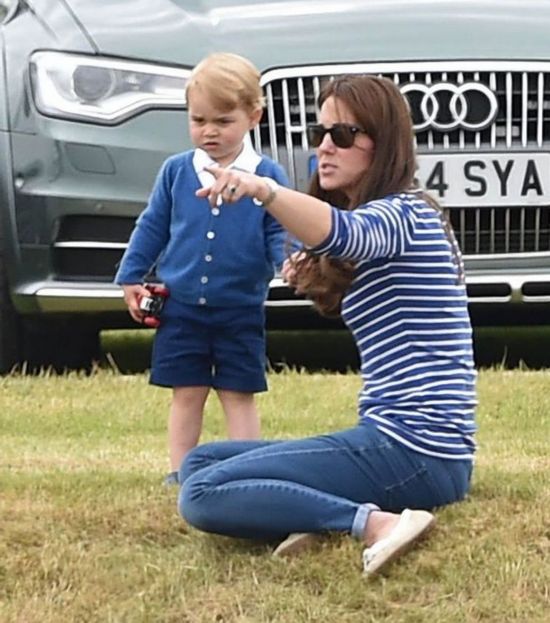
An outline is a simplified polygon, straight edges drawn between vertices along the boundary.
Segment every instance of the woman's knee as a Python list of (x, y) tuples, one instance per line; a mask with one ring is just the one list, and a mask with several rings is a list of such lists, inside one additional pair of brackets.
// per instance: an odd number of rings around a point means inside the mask
[(197, 470), (191, 457), (193, 450), (191, 450), (185, 457), (182, 462), (179, 469), (178, 474), (178, 483), (181, 485)]
[(181, 464), (178, 475), (178, 481), (181, 485), (193, 474), (202, 469), (209, 466), (216, 461), (212, 455), (212, 453), (209, 448), (210, 444), (203, 444), (191, 449), (187, 454)]
[(191, 476), (181, 486), (178, 497), (178, 511), (182, 518), (190, 525), (196, 528), (204, 531), (208, 531), (208, 516), (211, 515), (205, 507), (204, 498), (204, 486), (198, 481)]

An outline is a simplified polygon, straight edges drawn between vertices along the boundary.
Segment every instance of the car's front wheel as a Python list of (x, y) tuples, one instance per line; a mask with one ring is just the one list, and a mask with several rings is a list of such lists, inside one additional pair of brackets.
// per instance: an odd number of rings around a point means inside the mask
[(58, 371), (81, 369), (89, 370), (100, 357), (100, 349), (99, 328), (88, 322), (76, 321), (69, 317), (57, 318), (28, 317), (18, 314), (12, 303), (3, 258), (0, 252), (0, 374), (8, 373), (13, 370), (24, 372), (35, 372), (41, 369), (52, 369)]

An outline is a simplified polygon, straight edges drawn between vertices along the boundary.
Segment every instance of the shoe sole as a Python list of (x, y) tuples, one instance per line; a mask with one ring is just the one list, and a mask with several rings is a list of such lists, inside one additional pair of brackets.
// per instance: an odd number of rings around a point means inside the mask
[(364, 575), (368, 577), (375, 575), (385, 568), (398, 558), (408, 552), (427, 536), (435, 526), (436, 520), (434, 516), (425, 511), (413, 511), (416, 518), (417, 525), (409, 533), (405, 539), (405, 535), (392, 546), (388, 546), (387, 550), (382, 550), (378, 556), (365, 568)]
[(285, 540), (280, 543), (278, 547), (274, 550), (272, 555), (276, 557), (292, 557), (312, 548), (320, 539), (319, 535), (312, 533), (292, 533)]

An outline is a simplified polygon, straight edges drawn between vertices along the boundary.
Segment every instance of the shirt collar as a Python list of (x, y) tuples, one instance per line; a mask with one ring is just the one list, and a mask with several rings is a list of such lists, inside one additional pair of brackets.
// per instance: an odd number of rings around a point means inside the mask
[[(243, 147), (241, 151), (234, 161), (225, 168), (233, 168), (245, 171), (253, 174), (261, 161), (261, 157), (254, 149), (248, 133), (243, 142)], [(216, 167), (220, 165), (211, 158), (203, 149), (196, 148), (193, 157), (193, 165), (202, 187), (212, 186), (214, 178), (211, 174), (204, 170), (207, 167)]]

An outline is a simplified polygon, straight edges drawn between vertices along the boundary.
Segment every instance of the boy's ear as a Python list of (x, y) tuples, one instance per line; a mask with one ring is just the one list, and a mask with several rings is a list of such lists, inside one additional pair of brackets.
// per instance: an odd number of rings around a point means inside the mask
[(250, 116), (250, 129), (253, 129), (259, 123), (262, 116), (263, 110), (262, 108), (258, 108), (253, 111)]

